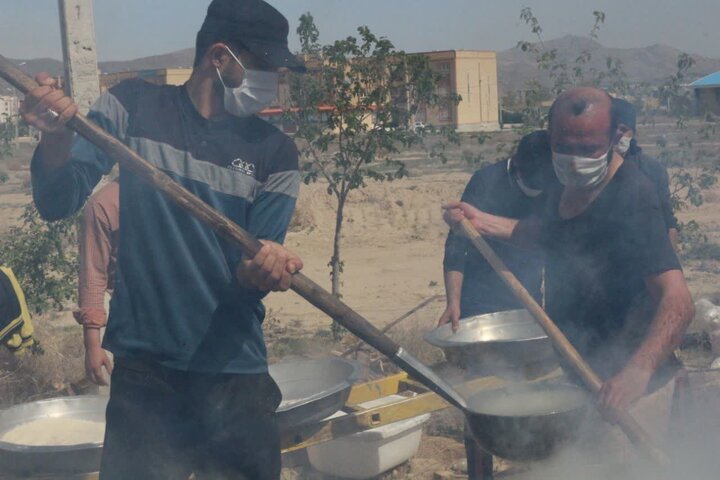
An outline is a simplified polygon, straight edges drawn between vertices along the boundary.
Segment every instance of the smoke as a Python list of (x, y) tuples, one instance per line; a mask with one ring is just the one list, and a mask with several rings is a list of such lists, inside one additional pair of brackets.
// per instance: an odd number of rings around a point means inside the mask
[(669, 418), (662, 413), (662, 407), (653, 413), (654, 403), (662, 403), (665, 399), (648, 397), (645, 403), (634, 407), (632, 413), (648, 431), (668, 457), (669, 465), (659, 466), (642, 455), (617, 428), (604, 422), (593, 411), (579, 430), (575, 441), (545, 460), (528, 464), (526, 472), (512, 479), (517, 480), (647, 480), (668, 479), (715, 480), (720, 477), (720, 370), (689, 372), (689, 381), (680, 383), (673, 396), (672, 413)]

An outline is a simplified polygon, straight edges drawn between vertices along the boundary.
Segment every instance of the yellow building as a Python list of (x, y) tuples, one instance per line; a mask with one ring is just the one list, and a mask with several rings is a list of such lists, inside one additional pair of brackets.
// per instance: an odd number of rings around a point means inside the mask
[(435, 126), (448, 126), (456, 128), (460, 132), (494, 131), (500, 129), (498, 81), (496, 52), (488, 51), (452, 50), (448, 51), (424, 52), (416, 54), (429, 57), (430, 67), (441, 75), (438, 94), (443, 95), (452, 94), (459, 95), (461, 99), (457, 105), (449, 102), (447, 106), (422, 109), (416, 116), (416, 121)]
[[(459, 132), (471, 132), (499, 130), (499, 101), (496, 53), (491, 51), (448, 50), (450, 51), (424, 52), (413, 54), (428, 56), (431, 68), (441, 76), (437, 93), (442, 96), (451, 94), (460, 96), (460, 103), (449, 102), (444, 106), (434, 106), (430, 108), (421, 108), (414, 120), (437, 127), (454, 127)], [(192, 72), (188, 67), (175, 69), (161, 69), (103, 74), (100, 79), (101, 91), (105, 91), (124, 80), (131, 78), (140, 78), (155, 84), (181, 85), (189, 79)], [(285, 73), (280, 79), (277, 105), (260, 114), (278, 122), (283, 108), (289, 107), (289, 77)]]
[(192, 72), (191, 68), (176, 68), (174, 69), (156, 69), (136, 71), (121, 72), (101, 75), (100, 80), (101, 91), (103, 92), (123, 81), (132, 78), (140, 78), (151, 83), (159, 85), (182, 85), (189, 79)]

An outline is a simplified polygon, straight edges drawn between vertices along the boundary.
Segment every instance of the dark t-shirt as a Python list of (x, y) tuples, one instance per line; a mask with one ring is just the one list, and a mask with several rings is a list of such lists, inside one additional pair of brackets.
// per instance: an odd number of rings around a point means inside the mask
[[(467, 240), (451, 231), (446, 242), (444, 265), (445, 271), (456, 271), (465, 272), (461, 295), (461, 314), (463, 318), (480, 314), (522, 308), (520, 304), (492, 268)], [(544, 195), (533, 198), (524, 195), (507, 171), (507, 160), (480, 169), (473, 175), (464, 192), (462, 200), (486, 212), (496, 215), (513, 218), (525, 218), (531, 215), (540, 215), (543, 209)], [(488, 240), (491, 246), (534, 297), (539, 300), (543, 260), (541, 253), (521, 249), (504, 242)]]
[[(544, 222), (542, 239), (546, 253), (546, 310), (574, 345), (603, 378), (610, 378), (623, 367), (643, 340), (652, 321), (655, 308), (645, 285), (645, 277), (681, 267), (670, 242), (655, 187), (646, 176), (641, 173), (635, 163), (625, 161), (608, 185), (582, 214), (569, 220), (562, 220), (557, 212), (562, 188), (554, 189), (550, 192)], [(659, 369), (658, 376), (667, 378), (667, 369)]]
[(669, 177), (666, 168), (657, 160), (642, 153), (642, 149), (638, 148), (631, 150), (626, 159), (632, 162), (636, 163), (642, 173), (645, 174), (655, 187), (659, 200), (663, 216), (667, 229), (678, 229), (678, 221), (673, 212), (669, 186)]

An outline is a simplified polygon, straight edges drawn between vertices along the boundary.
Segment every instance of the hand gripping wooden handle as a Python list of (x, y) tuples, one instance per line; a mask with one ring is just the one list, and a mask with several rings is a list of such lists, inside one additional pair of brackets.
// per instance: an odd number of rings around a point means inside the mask
[[(184, 188), (135, 152), (80, 114), (78, 114), (68, 123), (69, 127), (92, 143), (123, 167), (133, 172), (212, 229), (219, 235), (240, 247), (247, 256), (253, 257), (263, 245), (249, 233)], [(302, 297), (355, 335), (386, 356), (397, 365), (455, 406), (464, 409), (465, 405), (463, 398), (441, 378), (407, 352), (358, 313), (300, 272), (293, 276), (291, 288)], [(0, 76), (6, 80), (24, 94), (37, 87), (37, 83), (31, 79), (0, 54)]]
[[(219, 235), (239, 246), (245, 254), (252, 257), (261, 249), (261, 243), (245, 230), (237, 225), (228, 218), (215, 210), (129, 148), (79, 113), (67, 125), (107, 154), (113, 160), (142, 178), (155, 188), (161, 191), (191, 214), (213, 229)], [(293, 277), (292, 289), (315, 306), (327, 314), (354, 334), (387, 356), (392, 357), (397, 353), (399, 346), (356, 312), (300, 272)], [(37, 83), (0, 55), (0, 76), (24, 94), (37, 87)]]

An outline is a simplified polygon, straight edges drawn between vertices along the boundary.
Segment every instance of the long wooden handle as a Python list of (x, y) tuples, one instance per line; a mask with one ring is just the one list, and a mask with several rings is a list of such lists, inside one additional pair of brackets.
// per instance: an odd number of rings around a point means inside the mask
[[(538, 303), (474, 227), (467, 219), (463, 219), (459, 225), (461, 233), (468, 238), (518, 299), (537, 321), (548, 335), (556, 350), (576, 372), (590, 391), (597, 395), (602, 387), (603, 382)], [(656, 447), (647, 433), (637, 421), (625, 410), (616, 409), (611, 413), (613, 421), (617, 423), (633, 444), (645, 451), (651, 458), (662, 464), (667, 464), (666, 455)]]
[[(404, 320), (431, 303), (445, 297), (442, 295), (435, 295), (426, 299), (396, 319), (385, 325), (380, 331), (380, 332), (384, 334)], [(339, 355), (342, 357), (346, 357), (353, 354), (361, 348), (362, 344), (358, 342), (358, 344), (351, 347)]]
[[(195, 217), (210, 227), (219, 235), (239, 246), (245, 254), (251, 257), (257, 253), (262, 245), (257, 239), (223, 215), (215, 210), (129, 148), (79, 113), (67, 125), (107, 154), (113, 160), (142, 178), (155, 188), (161, 191)], [(293, 276), (292, 289), (354, 334), (391, 359), (398, 353), (399, 345), (379, 330), (359, 314), (303, 274), (299, 273)], [(24, 94), (37, 87), (37, 83), (16, 67), (4, 57), (0, 55), (0, 76)]]

